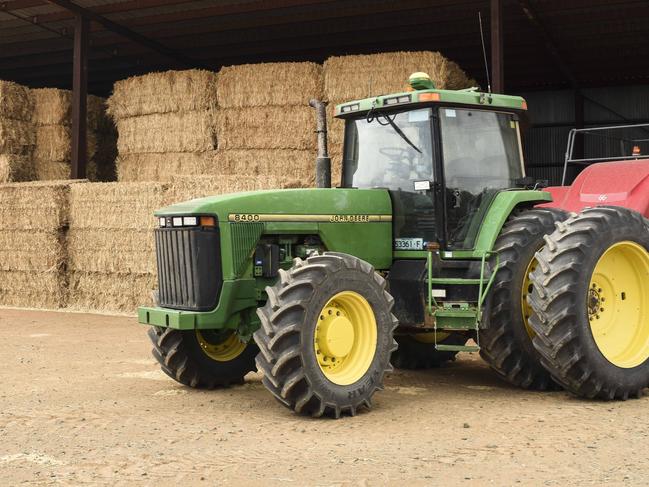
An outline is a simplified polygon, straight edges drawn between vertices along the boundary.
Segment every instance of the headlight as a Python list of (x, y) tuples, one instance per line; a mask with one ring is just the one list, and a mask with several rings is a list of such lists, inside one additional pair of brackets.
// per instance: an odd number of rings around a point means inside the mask
[(159, 226), (161, 227), (165, 227), (166, 225), (166, 219), (164, 217), (160, 217), (159, 220)]
[(197, 224), (197, 217), (183, 217), (183, 225), (186, 226), (196, 226)]

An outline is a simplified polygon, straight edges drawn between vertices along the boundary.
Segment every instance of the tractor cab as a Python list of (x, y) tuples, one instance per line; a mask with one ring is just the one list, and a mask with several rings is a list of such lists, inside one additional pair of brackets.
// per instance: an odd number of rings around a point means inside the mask
[(437, 90), (426, 73), (415, 73), (409, 78), (412, 91), (353, 102), (337, 106), (337, 116), (345, 119), (345, 129), (342, 186), (348, 188), (384, 188), (389, 190), (393, 204), (394, 250), (423, 250), (429, 242), (438, 242), (448, 249), (472, 249), (485, 213), (498, 192), (516, 187), (524, 178), (519, 119), (526, 107), (523, 98), (479, 93), (472, 89), (460, 91)]

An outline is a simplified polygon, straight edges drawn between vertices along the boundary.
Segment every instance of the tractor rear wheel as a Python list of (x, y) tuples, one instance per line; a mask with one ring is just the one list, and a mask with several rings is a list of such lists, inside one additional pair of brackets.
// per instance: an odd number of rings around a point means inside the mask
[(557, 230), (547, 238), (547, 246), (536, 256), (539, 264), (532, 274), (534, 289), (530, 297), (530, 302), (535, 311), (530, 322), (536, 334), (533, 343), (542, 356), (542, 363), (559, 383), (577, 396), (610, 400), (641, 396), (644, 388), (649, 385), (649, 222), (636, 212), (621, 207), (598, 207), (587, 209), (557, 226)]
[(167, 328), (152, 327), (148, 330), (148, 335), (154, 346), (152, 354), (160, 364), (162, 371), (173, 379), (189, 387), (211, 389), (218, 386), (224, 386), (243, 383), (244, 377), (247, 373), (255, 370), (255, 357), (258, 350), (254, 343), (242, 343), (233, 331), (199, 330), (188, 330), (184, 331)]
[(527, 303), (527, 295), (531, 289), (529, 275), (536, 267), (535, 253), (545, 244), (544, 236), (555, 231), (555, 223), (566, 219), (568, 215), (564, 211), (551, 208), (545, 209), (540, 208), (521, 211), (513, 215), (504, 226), (494, 246), (494, 250), (499, 256), (499, 264), (494, 282), (485, 306), (485, 328), (479, 331), (480, 335), (481, 356), (497, 374), (511, 384), (528, 389), (543, 390), (557, 388), (550, 375), (540, 363), (540, 358), (532, 343), (533, 332), (528, 323), (531, 311)]
[(361, 407), (370, 407), (373, 394), (382, 387), (384, 375), (392, 369), (389, 362), (391, 352), (397, 347), (392, 334), (398, 322), (391, 312), (395, 300), (386, 292), (386, 282), (368, 263), (349, 255), (330, 252), (310, 257), (305, 261), (298, 259), (289, 271), (281, 270), (279, 282), (265, 289), (268, 295), (267, 303), (257, 311), (262, 326), (253, 334), (260, 351), (257, 357), (257, 366), (264, 375), (263, 383), (279, 402), (296, 412), (317, 417), (324, 415), (338, 418), (343, 414), (355, 415)]
[[(452, 351), (437, 351), (435, 348), (435, 338), (434, 333), (421, 333), (417, 334), (399, 335), (394, 336), (398, 344), (398, 349), (392, 353), (391, 361), (395, 368), (415, 370), (440, 367), (443, 364), (454, 360), (458, 352)], [(445, 333), (439, 332), (437, 335), (437, 343), (451, 345), (464, 345), (468, 339), (467, 336), (457, 333)]]

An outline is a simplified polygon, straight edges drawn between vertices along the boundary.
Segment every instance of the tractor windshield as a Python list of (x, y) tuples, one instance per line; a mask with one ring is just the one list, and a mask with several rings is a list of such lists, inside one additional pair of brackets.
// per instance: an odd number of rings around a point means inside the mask
[(355, 120), (348, 120), (346, 129), (344, 175), (344, 186), (362, 188), (385, 188), (393, 190), (413, 191), (413, 181), (431, 181), (433, 177), (432, 135), (430, 123), (430, 108), (412, 111), (388, 114), (378, 114)]

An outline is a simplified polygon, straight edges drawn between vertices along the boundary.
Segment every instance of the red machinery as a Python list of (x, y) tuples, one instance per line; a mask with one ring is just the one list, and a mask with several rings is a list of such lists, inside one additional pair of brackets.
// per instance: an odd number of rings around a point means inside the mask
[[(554, 201), (546, 206), (555, 207), (578, 213), (586, 207), (609, 205), (627, 207), (649, 218), (649, 124), (579, 129), (570, 130), (564, 168), (562, 186), (546, 188), (553, 195)], [(574, 158), (575, 142), (579, 136), (583, 137), (583, 144), (595, 149), (616, 147), (622, 155), (609, 157), (583, 158)], [(582, 165), (586, 166), (570, 186), (565, 186), (568, 170), (574, 165)], [(635, 138), (627, 137), (630, 131), (644, 133), (644, 137)]]

